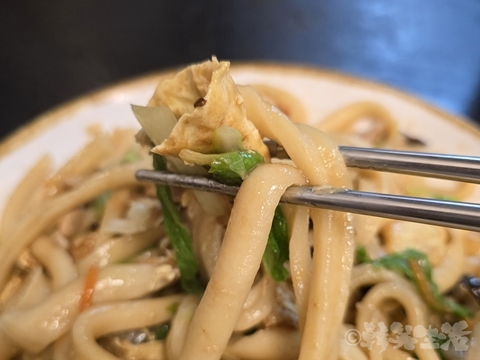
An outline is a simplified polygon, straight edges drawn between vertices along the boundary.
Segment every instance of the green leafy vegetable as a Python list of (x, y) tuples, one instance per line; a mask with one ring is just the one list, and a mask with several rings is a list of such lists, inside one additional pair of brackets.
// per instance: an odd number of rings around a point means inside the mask
[(121, 161), (122, 164), (134, 163), (140, 160), (141, 157), (139, 153), (138, 145), (134, 146), (132, 146), (124, 155)]
[(428, 189), (421, 187), (412, 187), (408, 189), (407, 190), (407, 195), (411, 196), (422, 197), (427, 197), (439, 200), (452, 201), (460, 201), (460, 199), (459, 199), (454, 196), (453, 196), (446, 194), (437, 192), (433, 192), (429, 189)]
[[(263, 158), (259, 153), (252, 151), (239, 150), (220, 154), (203, 154), (185, 149), (180, 152), (180, 156), (184, 161), (200, 165), (205, 165), (209, 166), (209, 172), (218, 180), (223, 183), (231, 185), (240, 185), (250, 172), (259, 164), (263, 162)], [(280, 207), (276, 208), (271, 230), (269, 234), (267, 245), (263, 258), (263, 264), (266, 269), (276, 281), (284, 281), (288, 278), (289, 274), (284, 265), (289, 258), (286, 222)]]
[(180, 303), (174, 303), (170, 305), (165, 309), (170, 313), (170, 314), (175, 315), (178, 310), (179, 304)]
[(165, 323), (156, 328), (154, 332), (155, 336), (155, 340), (165, 340), (170, 330), (170, 325), (167, 323)]
[(93, 208), (94, 206), (95, 211), (99, 217), (102, 217), (104, 213), (107, 201), (109, 200), (113, 193), (109, 191), (102, 194), (96, 197), (92, 202)]
[(453, 196), (446, 195), (442, 194), (434, 194), (432, 197), (433, 199), (449, 201), (460, 201), (459, 199)]
[(367, 258), (362, 256), (367, 252), (360, 247), (356, 249), (357, 255), (357, 261), (365, 263), (370, 263), (377, 268), (385, 268), (396, 272), (405, 277), (415, 285), (419, 293), (431, 309), (439, 313), (454, 314), (462, 318), (468, 318), (473, 315), (469, 310), (453, 301), (444, 297), (440, 292), (432, 277), (432, 269), (427, 255), (416, 250), (410, 249), (399, 253), (395, 253), (373, 260)]
[[(163, 211), (165, 229), (175, 251), (177, 264), (180, 271), (182, 287), (187, 292), (197, 294), (202, 294), (204, 287), (199, 278), (199, 269), (197, 260), (194, 255), (191, 238), (189, 231), (182, 223), (177, 209), (173, 201), (170, 188), (167, 186), (156, 185), (157, 196), (161, 203)], [(153, 165), (155, 170), (166, 171), (166, 166), (162, 157), (157, 154), (153, 154)]]
[(252, 151), (236, 151), (234, 152), (220, 154), (210, 165), (209, 173), (212, 173), (213, 177), (227, 184), (234, 184), (241, 183), (252, 170), (259, 164), (263, 162), (263, 158), (259, 153)]
[(285, 267), (285, 263), (289, 258), (288, 238), (287, 231), (287, 225), (281, 208), (277, 206), (268, 238), (267, 245), (262, 261), (265, 268), (274, 280), (281, 282), (286, 280), (290, 274)]
[(220, 154), (203, 154), (189, 150), (183, 149), (179, 155), (184, 161), (200, 165), (205, 165), (209, 166), (209, 173), (211, 173), (215, 179), (223, 183), (231, 185), (239, 185), (256, 166), (264, 161), (262, 156), (255, 151), (243, 150), (234, 151)]
[(366, 250), (365, 246), (357, 246), (355, 250), (355, 254), (356, 262), (360, 264), (363, 263), (370, 262), (371, 260)]

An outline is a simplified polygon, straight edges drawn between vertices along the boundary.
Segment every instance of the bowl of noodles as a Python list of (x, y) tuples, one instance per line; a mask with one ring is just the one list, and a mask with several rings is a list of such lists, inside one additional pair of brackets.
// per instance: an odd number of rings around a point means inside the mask
[[(476, 359), (480, 349), (480, 311), (476, 277), (480, 275), (480, 238), (477, 233), (278, 203), (288, 186), (308, 184), (414, 196), (480, 202), (480, 189), (474, 185), (346, 168), (337, 145), (359, 146), (473, 155), (480, 153), (480, 131), (468, 122), (438, 110), (409, 95), (378, 84), (317, 69), (271, 64), (232, 64), (214, 59), (177, 71), (167, 71), (127, 82), (81, 98), (45, 114), (0, 144), (0, 172), (3, 176), (0, 191), (0, 359), (236, 359)], [(137, 182), (135, 171), (150, 168), (180, 173), (211, 176), (222, 182), (241, 186), (237, 197)], [(270, 154), (263, 140), (271, 139), (286, 149), (287, 159)]]

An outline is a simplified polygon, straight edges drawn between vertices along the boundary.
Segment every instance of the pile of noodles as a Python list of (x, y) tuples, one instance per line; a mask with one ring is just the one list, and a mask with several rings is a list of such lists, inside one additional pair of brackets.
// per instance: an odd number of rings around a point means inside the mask
[[(188, 167), (179, 158), (183, 149), (209, 154), (213, 152), (212, 131), (226, 125), (240, 132), (243, 148), (261, 153), (265, 160), (245, 178), (235, 199), (223, 195), (171, 189), (182, 222), (188, 229), (201, 278), (207, 285), (203, 293), (186, 293), (180, 284), (181, 276), (172, 245), (164, 227), (164, 213), (156, 196), (155, 185), (136, 182), (135, 170), (152, 167), (151, 149), (134, 143), (134, 132), (120, 129), (109, 134), (97, 130), (91, 143), (52, 176), (50, 159), (46, 156), (30, 171), (12, 195), (4, 211), (0, 232), (0, 359), (167, 359), (171, 360), (256, 359), (411, 359), (432, 360), (447, 356), (465, 356), (470, 360), (478, 358), (480, 331), (476, 306), (457, 287), (463, 275), (480, 275), (480, 241), (476, 234), (430, 226), (290, 205), (280, 205), (287, 221), (289, 261), (284, 264), (289, 273), (287, 281), (275, 281), (261, 263), (276, 208), (284, 191), (291, 185), (316, 185), (420, 196), (444, 196), (461, 200), (467, 198), (473, 187), (460, 184), (441, 189), (423, 179), (346, 168), (336, 144), (404, 149), (424, 147), (424, 143), (400, 133), (390, 113), (378, 104), (367, 102), (353, 104), (318, 122), (317, 128), (303, 124), (305, 115), (300, 101), (285, 92), (263, 85), (253, 87), (236, 85), (228, 73), (229, 63), (214, 60), (187, 68), (158, 87), (148, 107), (168, 106), (177, 121), (168, 138), (152, 150), (164, 156), (171, 171), (204, 171), (203, 167)], [(396, 272), (354, 260), (355, 247), (361, 246), (372, 260), (412, 248), (426, 254), (431, 264), (433, 280), (441, 293), (467, 305), (474, 315), (469, 320), (468, 353), (441, 353), (418, 342), (413, 349), (352, 344), (345, 335), (351, 330), (365, 331), (364, 323), (391, 325), (394, 321), (409, 326), (437, 327), (462, 320), (431, 309), (412, 282)], [(290, 159), (270, 158), (262, 139), (272, 139), (284, 148)], [(152, 140), (141, 131), (136, 138), (145, 144)]]

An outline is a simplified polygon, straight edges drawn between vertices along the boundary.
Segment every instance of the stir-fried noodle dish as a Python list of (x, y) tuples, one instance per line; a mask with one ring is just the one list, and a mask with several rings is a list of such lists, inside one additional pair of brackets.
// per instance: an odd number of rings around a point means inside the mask
[[(417, 177), (346, 168), (337, 145), (425, 150), (429, 145), (400, 131), (395, 120), (385, 108), (374, 102), (353, 103), (309, 126), (300, 101), (285, 91), (262, 84), (236, 85), (229, 73), (229, 63), (213, 60), (191, 66), (159, 84), (148, 104), (131, 105), (142, 130), (120, 129), (110, 132), (90, 128), (91, 143), (53, 174), (49, 157), (42, 158), (21, 181), (5, 206), (0, 230), (0, 359), (138, 359), (203, 360), (422, 359), (480, 359), (480, 320), (479, 305), (480, 243), (479, 234), (433, 226), (279, 203), (283, 192), (291, 185), (319, 186), (459, 200), (467, 199), (475, 186), (453, 183), (448, 186)], [(240, 185), (237, 197), (139, 182), (134, 178), (137, 169), (153, 169), (177, 173), (205, 175), (230, 185)], [(265, 140), (279, 144), (288, 156), (270, 153)]]

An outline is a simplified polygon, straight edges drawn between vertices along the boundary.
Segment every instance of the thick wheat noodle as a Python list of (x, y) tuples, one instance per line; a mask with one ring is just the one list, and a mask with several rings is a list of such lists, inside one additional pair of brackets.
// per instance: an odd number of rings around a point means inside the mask
[(391, 115), (390, 112), (381, 105), (374, 102), (364, 101), (351, 104), (343, 107), (321, 120), (317, 125), (322, 131), (334, 133), (344, 133), (347, 129), (352, 128), (356, 121), (364, 117), (368, 117), (373, 119), (378, 122), (382, 123), (385, 127), (386, 136), (382, 141), (387, 142), (391, 141), (394, 136), (398, 134), (398, 125)]
[(111, 239), (98, 246), (91, 252), (80, 260), (77, 264), (78, 271), (83, 274), (86, 273), (91, 266), (97, 266), (101, 268), (105, 267), (110, 264), (124, 261), (137, 254), (141, 251), (155, 244), (161, 238), (165, 235), (165, 231), (163, 227), (150, 227), (145, 231), (140, 233), (129, 235), (125, 235)]
[(15, 261), (21, 253), (25, 249), (54, 222), (74, 208), (91, 200), (97, 196), (107, 191), (134, 185), (138, 182), (135, 177), (135, 172), (139, 166), (125, 165), (120, 167), (97, 174), (86, 180), (82, 186), (70, 191), (50, 200), (43, 205), (35, 209), (19, 223), (15, 231), (7, 238), (0, 238), (0, 288), (4, 287), (10, 271)]
[(77, 278), (77, 269), (73, 259), (66, 249), (56, 244), (47, 236), (42, 236), (33, 243), (31, 247), (33, 255), (43, 264), (52, 279), (52, 286), (54, 290), (63, 287)]
[(50, 282), (40, 265), (32, 270), (23, 283), (21, 288), (13, 296), (7, 303), (3, 310), (3, 314), (9, 311), (27, 309), (39, 303), (51, 295), (52, 290)]
[(454, 187), (453, 189), (445, 188), (438, 189), (444, 194), (445, 197), (451, 197), (452, 199), (465, 200), (472, 195), (476, 188), (475, 184), (463, 182), (457, 182)]
[(412, 354), (406, 351), (394, 348), (393, 346), (388, 346), (385, 350), (384, 354), (384, 358), (388, 360), (412, 360)]
[(62, 166), (55, 175), (53, 178), (48, 181), (48, 185), (52, 187), (57, 191), (61, 191), (66, 187), (69, 180), (82, 177), (87, 176), (95, 171), (108, 155), (112, 153), (110, 138), (109, 134), (100, 133), (79, 152)]
[(253, 328), (261, 323), (271, 312), (275, 303), (275, 292), (276, 288), (274, 280), (267, 274), (263, 274), (262, 278), (252, 287), (243, 306), (243, 309), (237, 321), (234, 331), (237, 332), (245, 331)]
[(177, 360), (185, 344), (186, 336), (195, 311), (200, 301), (200, 298), (194, 295), (187, 295), (180, 303), (176, 312), (171, 322), (170, 329), (166, 341), (168, 360)]
[(0, 233), (2, 237), (10, 235), (14, 230), (19, 219), (22, 218), (24, 210), (28, 208), (28, 206), (34, 206), (41, 200), (42, 196), (40, 193), (41, 185), (49, 174), (51, 163), (51, 159), (47, 156), (45, 156), (40, 159), (22, 180), (13, 192), (6, 204), (2, 215), (0, 227)]
[(87, 177), (101, 167), (113, 162), (118, 163), (120, 158), (131, 145), (131, 138), (133, 134), (131, 130), (127, 129), (117, 129), (111, 135), (104, 133), (100, 133), (95, 136), (93, 140), (89, 143), (79, 152), (59, 169), (57, 173), (49, 180), (47, 185), (51, 187), (53, 191), (62, 193), (69, 182), (75, 182)]
[[(312, 209), (311, 213), (314, 224), (314, 248), (318, 250), (313, 253), (313, 270), (311, 286), (307, 320), (302, 341), (302, 350), (304, 340), (308, 346), (308, 339), (315, 352), (320, 343), (315, 335), (328, 328), (330, 332), (326, 341), (331, 341), (333, 348), (329, 356), (335, 358), (336, 348), (335, 335), (339, 330), (344, 316), (349, 294), (348, 287), (352, 269), (354, 248), (352, 219), (350, 214), (316, 209)], [(336, 146), (330, 141), (326, 135), (317, 130), (297, 124), (304, 135), (309, 137), (322, 155), (325, 170), (328, 175), (328, 184), (333, 187), (340, 188), (351, 188), (351, 183), (347, 171)], [(331, 318), (327, 327), (323, 326), (321, 331), (313, 316), (322, 314), (317, 311), (319, 304), (325, 308), (324, 313)], [(310, 358), (307, 347), (305, 358)], [(323, 286), (319, 285), (323, 279)], [(326, 278), (333, 280), (327, 282)], [(313, 327), (308, 327), (310, 322)]]
[(344, 325), (342, 325), (340, 330), (338, 334), (339, 352), (338, 351), (339, 360), (368, 360), (367, 356), (366, 356), (359, 346), (356, 346), (346, 341), (346, 335), (350, 329)]
[(473, 332), (471, 336), (471, 340), (469, 344), (469, 350), (467, 353), (466, 360), (474, 360), (478, 359), (478, 355), (480, 352), (480, 323), (477, 323), (473, 329)]
[[(351, 294), (364, 287), (368, 287), (387, 282), (391, 284), (406, 282), (400, 275), (385, 269), (377, 269), (373, 266), (369, 264), (365, 264), (354, 267), (350, 284), (350, 292)], [(371, 352), (370, 360), (381, 359), (383, 355), (388, 360), (392, 359), (409, 360), (410, 354), (395, 348), (394, 350), (392, 346), (388, 346), (383, 353), (381, 352)], [(379, 316), (380, 311), (377, 307), (374, 308), (377, 309), (376, 320), (383, 317)], [(375, 319), (371, 318), (368, 321), (370, 322)], [(360, 332), (365, 329), (359, 329)], [(369, 314), (373, 314), (371, 310)], [(368, 314), (364, 316), (368, 318)], [(383, 322), (387, 324), (387, 321)], [(357, 326), (361, 326), (361, 324)]]
[(173, 315), (169, 308), (181, 301), (183, 297), (182, 295), (172, 295), (167, 297), (158, 298), (98, 305), (87, 310), (79, 316), (72, 330), (72, 336), (74, 349), (78, 360), (89, 360), (93, 359), (106, 360), (115, 360), (119, 358), (104, 350), (95, 340), (99, 337), (106, 334), (127, 330), (134, 328), (148, 327), (171, 320)]
[(304, 240), (308, 238), (309, 214), (309, 208), (296, 206), (283, 206), (284, 211), (288, 224), (288, 228), (290, 239), (289, 244), (290, 270), (295, 297), (298, 315), (300, 332), (303, 332), (305, 323), (308, 303), (308, 298), (310, 291), (310, 280), (312, 269), (312, 265), (311, 252), (309, 243)]
[(394, 272), (382, 268), (376, 269), (373, 265), (369, 264), (362, 264), (354, 267), (352, 271), (351, 281), (349, 283), (350, 292), (351, 294), (362, 287), (371, 286), (383, 282), (389, 282), (402, 281), (403, 279), (402, 277)]
[[(414, 317), (409, 317), (407, 324), (413, 326), (418, 325), (418, 322), (412, 323), (412, 321), (420, 321), (422, 318), (426, 322), (428, 311), (414, 288), (404, 279), (400, 276), (390, 271), (383, 269), (377, 269), (370, 265), (361, 265), (355, 267), (352, 273), (352, 279), (350, 283), (350, 288), (351, 294), (363, 287), (386, 283), (394, 287), (397, 283), (402, 288), (397, 292), (391, 291), (392, 298), (399, 301), (404, 307), (406, 303), (409, 309), (415, 309)], [(361, 303), (361, 306), (357, 307), (357, 325), (362, 332), (361, 326), (365, 321), (372, 322), (373, 311), (371, 305), (378, 313), (380, 308), (380, 299), (373, 305), (369, 302), (368, 298), (364, 298), (368, 303)], [(384, 353), (372, 353), (372, 360), (376, 358), (395, 359), (408, 359), (408, 355), (404, 352), (389, 346)], [(426, 354), (419, 354), (421, 360), (426, 359), (437, 359), (430, 353)], [(401, 302), (395, 295), (404, 291), (406, 296), (403, 296)], [(382, 294), (389, 294), (389, 290), (385, 290)], [(379, 289), (377, 286), (372, 289)], [(417, 305), (422, 302), (422, 306)]]
[(286, 117), (275, 108), (262, 100), (250, 86), (239, 86), (240, 93), (244, 99), (247, 112), (248, 119), (252, 121), (262, 136), (269, 138), (276, 141), (284, 146), (289, 156), (298, 168), (302, 170), (308, 179), (312, 178), (317, 179), (320, 184), (327, 184), (327, 176), (324, 169), (318, 165), (318, 160), (323, 163), (322, 159), (314, 145), (306, 140), (299, 132), (295, 125), (289, 121)]
[[(475, 184), (464, 182), (452, 182), (448, 180), (430, 179), (423, 178), (411, 175), (391, 174), (389, 175), (394, 177), (390, 183), (395, 183), (399, 189), (400, 193), (412, 196), (429, 197), (438, 197), (460, 201), (465, 201), (473, 194), (476, 188)], [(393, 145), (387, 145), (388, 147), (393, 148)]]
[[(384, 252), (384, 250), (379, 241), (377, 235), (383, 226), (388, 223), (388, 219), (363, 215), (356, 215), (354, 219), (354, 224), (356, 233), (355, 240), (356, 244), (365, 246), (372, 257), (375, 258), (381, 257)], [(360, 178), (357, 186), (359, 191), (376, 192), (390, 194), (398, 194), (398, 190), (391, 184), (395, 184), (390, 174), (381, 172), (364, 170), (359, 171)]]
[(441, 263), (434, 268), (432, 274), (434, 282), (436, 283), (441, 293), (447, 292), (449, 290), (458, 282), (464, 272), (464, 265), (465, 257), (462, 233), (458, 231), (451, 231), (452, 237), (449, 244), (447, 244), (447, 249)]
[[(314, 358), (325, 359), (331, 358), (336, 351), (336, 335), (341, 324), (347, 301), (350, 273), (353, 263), (353, 238), (351, 220), (348, 214), (312, 209), (311, 216), (314, 224), (315, 246), (312, 276), (310, 290), (308, 309), (309, 316), (306, 321), (300, 354), (300, 359)], [(248, 118), (254, 123), (262, 135), (280, 142), (298, 168), (303, 172), (312, 185), (328, 185), (336, 187), (348, 187), (349, 181), (346, 169), (337, 148), (319, 132), (311, 128), (306, 129), (298, 124), (303, 133), (282, 114), (267, 104), (250, 87), (240, 87), (241, 93), (245, 100)]]
[(72, 334), (68, 333), (55, 342), (53, 346), (53, 360), (60, 360), (75, 359), (75, 353), (73, 348), (71, 335)]
[[(393, 282), (383, 282), (376, 285), (368, 292), (357, 307), (357, 316), (356, 321), (357, 327), (360, 332), (365, 331), (362, 327), (364, 323), (371, 322), (374, 315), (374, 309), (379, 309), (384, 302), (388, 300), (394, 300), (401, 304), (405, 311), (408, 319), (407, 324), (413, 327), (418, 326), (422, 326), (428, 328), (427, 318), (426, 316), (427, 312), (426, 305), (420, 297), (414, 287), (403, 278)], [(440, 360), (434, 349), (426, 349), (419, 346), (415, 346), (416, 353), (421, 360)]]
[(301, 101), (289, 93), (283, 90), (270, 86), (262, 84), (257, 84), (253, 86), (258, 93), (269, 102), (270, 102), (284, 113), (291, 121), (299, 123), (307, 123), (306, 118), (307, 118), (304, 107)]
[[(41, 267), (38, 267), (31, 272), (21, 288), (9, 302), (4, 310), (4, 313), (10, 311), (26, 309), (40, 303), (50, 295), (51, 291), (50, 287)], [(21, 347), (12, 340), (6, 333), (3, 328), (0, 327), (0, 359), (9, 359), (14, 357), (17, 353), (21, 351)]]
[(189, 212), (189, 216), (192, 222), (191, 227), (193, 245), (196, 257), (200, 260), (202, 272), (208, 279), (213, 271), (215, 263), (221, 244), (224, 233), (224, 227), (217, 221), (217, 217), (207, 213), (196, 199), (196, 195), (188, 202)]
[(130, 192), (128, 188), (125, 188), (115, 192), (106, 202), (105, 207), (101, 221), (99, 225), (97, 240), (95, 244), (96, 247), (100, 247), (111, 240), (113, 236), (112, 233), (107, 231), (108, 224), (114, 219), (121, 218), (124, 213), (125, 212), (130, 200)]
[[(411, 360), (411, 353), (398, 349), (394, 348), (394, 346), (390, 346), (382, 347), (381, 343), (376, 343), (372, 341), (372, 350), (369, 350), (370, 360)], [(385, 315), (382, 310), (378, 309), (379, 310), (375, 314), (371, 314), (372, 316), (369, 323), (376, 325), (380, 323), (387, 324), (389, 323), (386, 313)], [(366, 351), (368, 348), (368, 344), (360, 341), (360, 346), (364, 346)], [(384, 334), (385, 336), (388, 334)]]
[(206, 277), (209, 278), (212, 274), (224, 234), (224, 227), (218, 222), (216, 218), (208, 216), (200, 226), (201, 227), (196, 235), (193, 230), (192, 238), (200, 255), (199, 257), (203, 266)]
[(252, 335), (243, 337), (229, 345), (226, 352), (239, 358), (247, 360), (265, 359), (266, 360), (293, 360), (297, 359), (300, 346), (301, 335), (297, 329), (277, 327), (259, 330)]
[[(298, 170), (285, 165), (275, 164), (265, 164), (257, 167), (244, 182), (237, 195), (223, 242), (215, 267), (206, 290), (196, 311), (187, 335), (186, 344), (179, 359), (196, 359), (200, 360), (219, 359), (225, 348), (235, 326), (255, 277), (259, 269), (265, 248), (275, 209), (281, 196), (288, 186), (295, 184), (300, 185), (304, 183), (304, 179)], [(249, 196), (255, 191), (256, 197)], [(217, 322), (218, 317), (223, 321)], [(213, 313), (210, 309), (217, 309)]]
[(10, 359), (17, 355), (22, 349), (17, 345), (9, 338), (5, 332), (0, 330), (0, 358), (3, 359)]
[[(3, 313), (0, 317), (0, 331), (2, 330), (16, 343), (33, 353), (41, 351), (51, 343), (70, 331), (79, 312), (79, 302), (83, 291), (84, 277), (78, 279), (54, 293), (44, 301), (35, 306), (20, 310), (15, 310)], [(164, 287), (175, 280), (177, 276), (170, 265), (155, 267), (145, 264), (126, 264), (124, 265), (113, 265), (100, 270), (95, 287), (94, 303), (132, 299), (149, 294)], [(37, 329), (42, 329), (41, 333)]]

